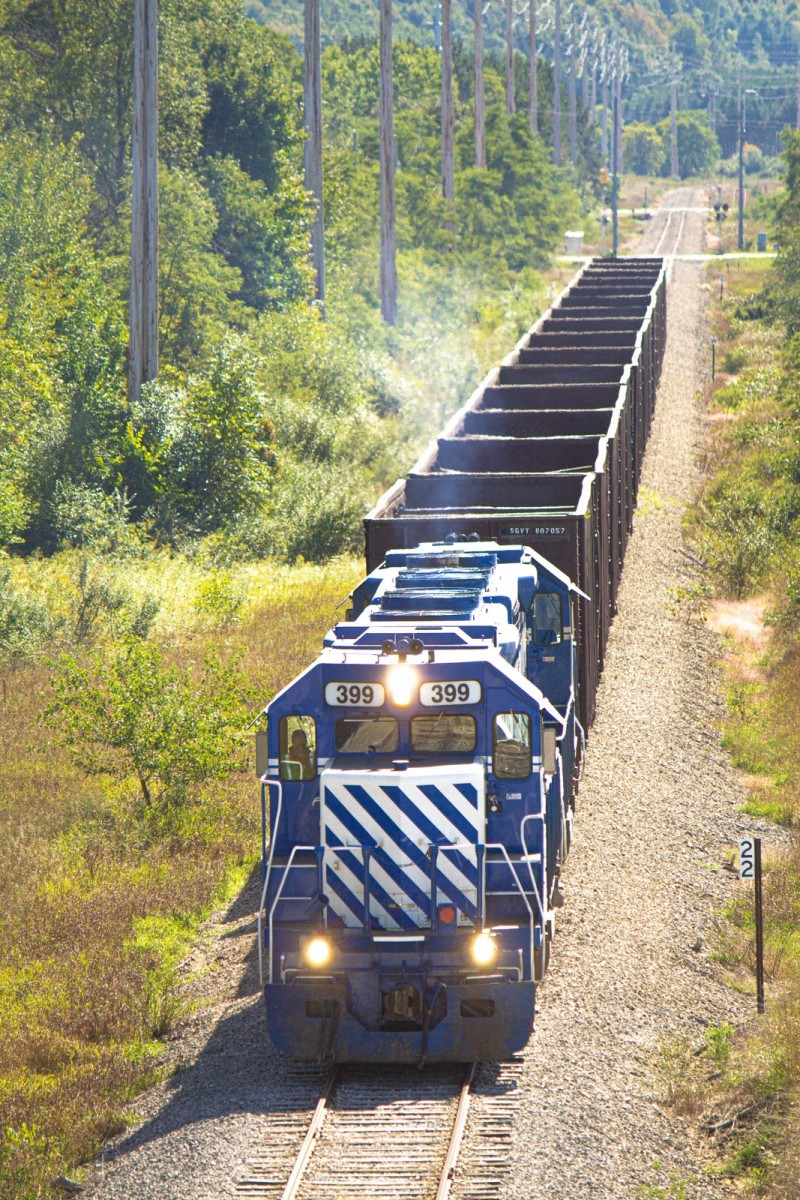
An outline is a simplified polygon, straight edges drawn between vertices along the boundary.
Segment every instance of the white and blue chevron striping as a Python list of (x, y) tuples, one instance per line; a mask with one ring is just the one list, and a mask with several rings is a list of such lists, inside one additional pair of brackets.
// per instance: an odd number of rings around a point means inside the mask
[(370, 914), (375, 928), (410, 930), (431, 925), (431, 843), (444, 847), (458, 843), (460, 850), (441, 850), (437, 857), (437, 904), (451, 903), (456, 910), (459, 923), (473, 923), (477, 913), (477, 858), (472, 846), (483, 839), (485, 817), (483, 767), (478, 763), (459, 768), (420, 768), (403, 772), (329, 770), (322, 773), (321, 813), (325, 854), (325, 885), (331, 909), (348, 927), (364, 926), (364, 847), (371, 849), (369, 878)]

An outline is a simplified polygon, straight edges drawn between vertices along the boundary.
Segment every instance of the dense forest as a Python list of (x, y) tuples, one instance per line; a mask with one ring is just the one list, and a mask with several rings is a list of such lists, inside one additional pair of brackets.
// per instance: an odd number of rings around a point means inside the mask
[[(234, 0), (164, 0), (160, 7), (160, 315), (161, 375), (135, 407), (128, 406), (125, 387), (131, 95), (131, 6), (116, 0), (99, 10), (83, 1), (5, 4), (0, 27), (0, 262), (0, 434), (0, 543), (30, 551), (118, 537), (122, 526), (173, 545), (225, 532), (226, 553), (318, 557), (348, 545), (367, 497), (390, 478), (416, 421), (397, 379), (397, 363), (409, 367), (403, 333), (421, 316), (472, 328), (490, 298), (542, 292), (536, 269), (548, 262), (558, 236), (582, 205), (576, 182), (597, 170), (596, 146), (581, 109), (580, 172), (553, 169), (545, 143), (531, 135), (524, 111), (506, 121), (499, 69), (487, 68), (488, 170), (477, 172), (473, 161), (468, 54), (456, 54), (457, 167), (455, 232), (444, 218), (439, 181), (439, 58), (434, 49), (397, 41), (395, 67), (401, 314), (390, 339), (377, 317), (377, 47), (374, 40), (350, 40), (325, 51), (325, 208), (329, 282), (327, 324), (313, 305), (308, 256), (310, 202), (302, 186), (302, 59), (290, 41), (246, 18)], [(448, 379), (447, 394), (424, 397), (424, 407), (455, 404), (464, 380)], [(551, 111), (549, 72), (540, 72), (543, 114)], [(395, 419), (404, 405), (406, 434)]]

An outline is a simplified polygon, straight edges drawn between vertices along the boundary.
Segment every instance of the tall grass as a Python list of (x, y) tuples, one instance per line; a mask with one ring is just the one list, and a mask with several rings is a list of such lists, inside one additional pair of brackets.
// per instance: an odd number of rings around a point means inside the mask
[[(706, 562), (717, 597), (761, 595), (770, 633), (766, 653), (753, 653), (734, 643), (728, 654), (729, 683), (725, 743), (750, 785), (748, 813), (780, 822), (790, 834), (782, 852), (768, 855), (765, 864), (765, 960), (767, 975), (767, 1014), (727, 1038), (726, 1052), (709, 1074), (703, 1048), (683, 1060), (685, 1070), (674, 1097), (685, 1110), (696, 1114), (724, 1154), (723, 1174), (748, 1181), (762, 1194), (787, 1199), (800, 1197), (796, 1144), (800, 1134), (800, 1109), (795, 1102), (800, 1088), (800, 842), (794, 832), (800, 823), (800, 612), (796, 582), (800, 560), (800, 508), (798, 462), (800, 416), (780, 358), (780, 332), (769, 326), (761, 296), (766, 270), (749, 263), (748, 270), (729, 274), (724, 297), (712, 310), (712, 326), (719, 337), (718, 358), (725, 368), (710, 392), (707, 448), (710, 479), (689, 524), (697, 547)], [(750, 891), (734, 901), (720, 921), (716, 952), (734, 987), (754, 992), (754, 923)]]
[[(49, 1182), (71, 1164), (93, 1155), (103, 1138), (122, 1127), (129, 1098), (159, 1071), (160, 1038), (177, 1013), (176, 969), (203, 914), (229, 898), (253, 862), (259, 846), (257, 788), (247, 772), (201, 789), (196, 798), (157, 829), (137, 816), (135, 781), (116, 783), (76, 771), (39, 717), (52, 695), (53, 655), (68, 642), (74, 653), (102, 652), (116, 637), (116, 613), (102, 612), (89, 639), (78, 639), (70, 616), (80, 596), (71, 555), (7, 566), (17, 596), (48, 605), (50, 635), (43, 638), (37, 625), (23, 651), (0, 659), (0, 1133), (0, 1195), (5, 1200), (29, 1200), (50, 1194)], [(134, 608), (148, 597), (159, 600), (153, 630), (166, 661), (183, 669), (197, 669), (207, 645), (218, 646), (223, 657), (245, 646), (244, 668), (263, 702), (309, 662), (334, 618), (334, 610), (362, 573), (357, 559), (338, 559), (323, 567), (262, 561), (222, 572), (177, 557), (156, 554), (148, 559), (89, 561), (92, 572), (109, 572)]]

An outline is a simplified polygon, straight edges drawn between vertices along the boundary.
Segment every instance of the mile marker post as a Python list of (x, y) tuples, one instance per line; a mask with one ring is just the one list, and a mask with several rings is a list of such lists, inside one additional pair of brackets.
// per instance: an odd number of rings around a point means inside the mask
[(761, 847), (761, 839), (757, 837), (739, 839), (739, 879), (753, 879), (755, 891), (756, 962), (757, 996), (757, 1012), (762, 1015), (765, 1010), (764, 985), (763, 918), (762, 864)]
[(710, 339), (711, 348), (712, 356), (712, 382), (715, 378), (715, 357), (717, 341), (718, 341), (717, 336), (712, 335)]

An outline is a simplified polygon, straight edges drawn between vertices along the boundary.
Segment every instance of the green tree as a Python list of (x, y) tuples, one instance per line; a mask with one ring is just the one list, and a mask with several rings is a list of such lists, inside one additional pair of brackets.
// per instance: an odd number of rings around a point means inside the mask
[(159, 343), (166, 362), (188, 371), (200, 360), (208, 343), (218, 342), (232, 322), (242, 327), (246, 322), (246, 310), (233, 299), (242, 290), (242, 275), (213, 247), (219, 219), (213, 200), (195, 173), (183, 169), (162, 167), (159, 172), (160, 211), (159, 216), (160, 247), (159, 264)]
[(800, 373), (800, 265), (800, 132), (787, 127), (782, 134), (783, 146), (782, 157), (785, 167), (784, 185), (779, 202), (777, 218), (780, 249), (773, 268), (775, 278), (769, 286), (769, 294), (777, 315), (783, 320), (790, 340), (786, 350), (787, 365), (791, 367), (791, 378), (793, 387)]
[(631, 122), (624, 127), (623, 136), (623, 162), (624, 170), (645, 176), (659, 173), (665, 161), (665, 149), (663, 136), (653, 125), (642, 122)]
[(216, 207), (217, 225), (211, 244), (240, 275), (241, 283), (236, 295), (239, 300), (259, 311), (284, 307), (297, 299), (310, 298), (312, 294), (312, 276), (308, 254), (311, 205), (298, 171), (293, 171), (288, 161), (282, 168), (277, 188), (271, 193), (261, 180), (252, 178), (230, 157), (210, 159), (206, 169), (209, 193)]
[[(719, 160), (720, 152), (719, 141), (708, 123), (708, 115), (703, 111), (678, 111), (677, 116), (677, 132), (679, 167), (681, 179), (707, 172)], [(670, 122), (667, 118), (655, 127), (668, 147), (670, 134)], [(669, 156), (667, 153), (661, 173), (668, 174), (670, 167)]]
[(224, 665), (214, 650), (207, 650), (200, 676), (165, 665), (157, 645), (133, 639), (110, 657), (94, 655), (86, 666), (70, 655), (62, 656), (52, 680), (54, 695), (43, 716), (55, 732), (55, 743), (66, 748), (73, 763), (88, 774), (106, 776), (121, 783), (135, 779), (145, 809), (181, 804), (199, 799), (198, 789), (210, 779), (222, 779), (242, 766), (244, 754), (242, 735), (249, 692), (239, 668), (239, 658)]
[(147, 389), (144, 404), (136, 416), (142, 423), (142, 439), (155, 461), (163, 465), (159, 473), (155, 518), (165, 532), (210, 532), (257, 510), (264, 503), (274, 464), (271, 423), (268, 419), (266, 401), (254, 386), (255, 362), (240, 340), (228, 335), (210, 359), (204, 372), (189, 376), (185, 384), (175, 387), (163, 383)]

